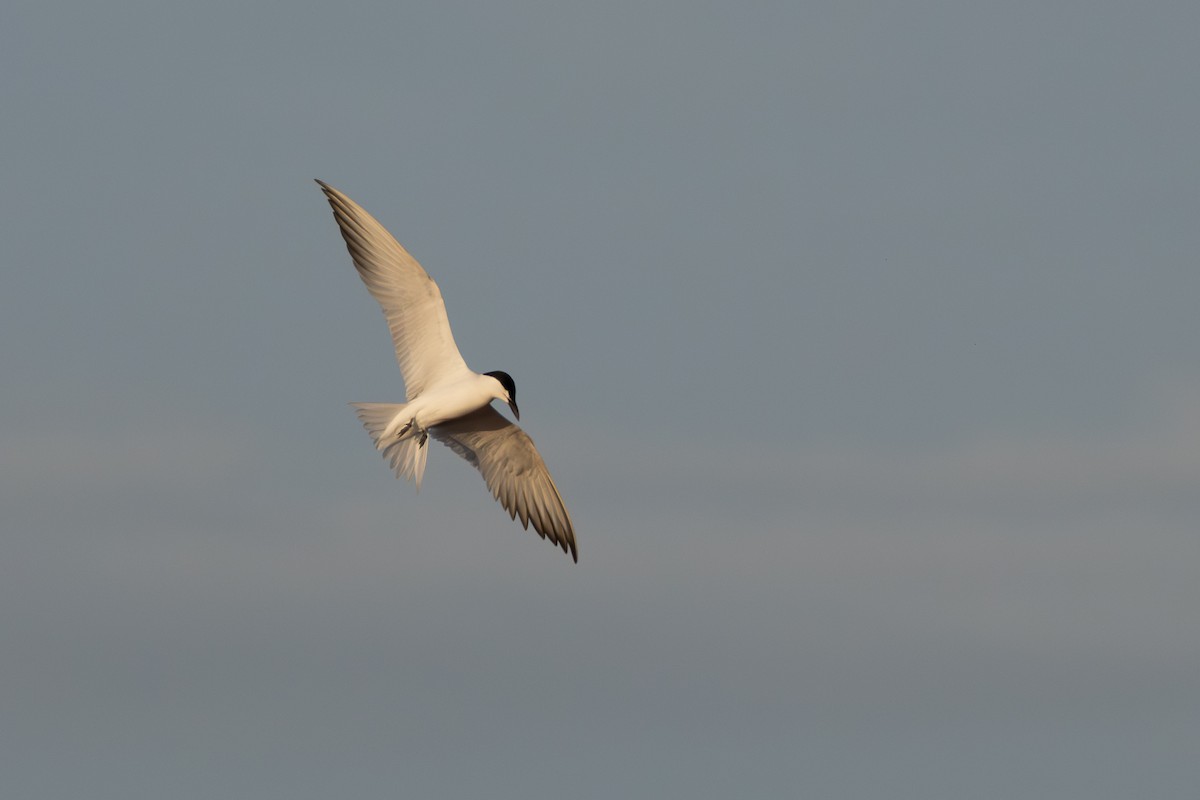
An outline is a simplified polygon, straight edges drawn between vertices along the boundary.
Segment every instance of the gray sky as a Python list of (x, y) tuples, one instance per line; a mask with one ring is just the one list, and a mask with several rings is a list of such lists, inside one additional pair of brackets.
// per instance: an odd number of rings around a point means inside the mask
[[(1197, 157), (1200, 7), (1192, 3), (770, 3), (106, 4), (16, 2), (1, 19), (0, 360), (7, 378), (0, 410), (0, 792), (6, 796), (115, 798), (554, 797), (1120, 798), (1190, 796), (1200, 782), (1200, 313), (1200, 161)], [(440, 283), (467, 362), (516, 376), (524, 422), (553, 470), (579, 529), (579, 565), (508, 520), (470, 467), (436, 448), (420, 495), (391, 476), (345, 403), (403, 399), (385, 324), (353, 269), (315, 177), (346, 191), (390, 228)]]

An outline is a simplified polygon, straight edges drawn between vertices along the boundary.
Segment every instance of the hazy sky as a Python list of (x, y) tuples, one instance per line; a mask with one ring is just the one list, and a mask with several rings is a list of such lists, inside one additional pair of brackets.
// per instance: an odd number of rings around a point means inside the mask
[[(0, 365), (0, 795), (42, 798), (614, 797), (1029, 798), (1191, 797), (1200, 783), (1200, 164), (1200, 6), (1190, 3), (209, 3), (14, 3), (0, 13), (0, 254)], [(384, 319), (356, 276), (315, 177), (337, 186), (379, 217), (438, 280), (467, 363), (516, 377), (524, 425), (543, 451), (577, 523), (580, 564), (508, 520), (474, 471), (443, 447), (432, 450), (422, 494), (392, 477), (346, 403), (403, 399)]]

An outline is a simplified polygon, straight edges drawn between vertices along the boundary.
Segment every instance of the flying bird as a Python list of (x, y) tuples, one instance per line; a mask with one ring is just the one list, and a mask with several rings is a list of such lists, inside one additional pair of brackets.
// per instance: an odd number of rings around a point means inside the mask
[(492, 493), (512, 517), (569, 553), (577, 563), (578, 557), (572, 522), (561, 496), (530, 436), (491, 406), (493, 399), (507, 404), (516, 418), (520, 419), (514, 380), (504, 371), (476, 373), (467, 366), (454, 341), (442, 295), (435, 281), (378, 221), (344, 194), (318, 179), (362, 281), (381, 306), (391, 332), (406, 391), (406, 403), (353, 403), (356, 413), (378, 448), (399, 477), (413, 480), (419, 491), (427, 457), (429, 436), (441, 442), (478, 469)]

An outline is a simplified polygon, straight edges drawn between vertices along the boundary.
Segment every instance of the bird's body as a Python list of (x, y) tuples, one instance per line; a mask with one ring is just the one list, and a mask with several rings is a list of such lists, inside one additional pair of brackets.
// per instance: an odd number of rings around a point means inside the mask
[(489, 404), (493, 400), (508, 401), (503, 388), (495, 378), (470, 372), (458, 379), (442, 382), (430, 388), (400, 407), (396, 416), (384, 433), (385, 437), (391, 434), (399, 436), (399, 432), (405, 425), (412, 424), (410, 431), (419, 432), (458, 418)]
[(488, 486), (509, 513), (578, 559), (572, 523), (561, 497), (531, 439), (519, 427), (496, 412), (490, 405), (493, 400), (505, 401), (519, 419), (514, 380), (505, 372), (476, 373), (467, 366), (455, 344), (439, 288), (426, 272), (372, 216), (339, 191), (318, 180), (329, 201), (360, 277), (382, 307), (390, 328), (407, 395), (406, 403), (353, 403), (361, 421), (399, 477), (412, 478), (419, 490), (428, 453), (427, 440), (431, 436), (447, 445), (481, 472)]

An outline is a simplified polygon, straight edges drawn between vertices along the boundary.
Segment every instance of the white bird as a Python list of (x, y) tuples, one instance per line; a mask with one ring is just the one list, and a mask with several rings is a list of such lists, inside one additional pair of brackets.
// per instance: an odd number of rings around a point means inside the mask
[(468, 367), (455, 344), (441, 292), (431, 277), (377, 220), (341, 192), (319, 180), (362, 281), (381, 306), (389, 326), (406, 390), (405, 404), (353, 403), (360, 420), (398, 476), (412, 479), (419, 491), (427, 456), (427, 438), (432, 435), (478, 469), (492, 493), (512, 517), (560, 547), (578, 561), (572, 522), (559, 492), (529, 435), (490, 406), (492, 399), (506, 402), (519, 420), (514, 380), (505, 372), (476, 373)]

